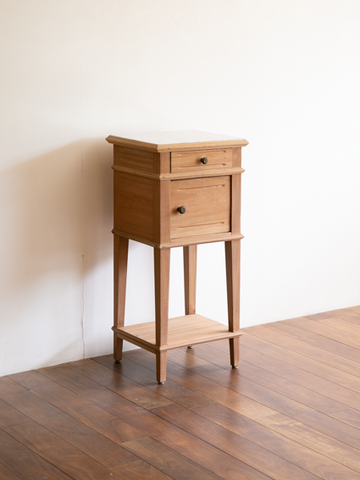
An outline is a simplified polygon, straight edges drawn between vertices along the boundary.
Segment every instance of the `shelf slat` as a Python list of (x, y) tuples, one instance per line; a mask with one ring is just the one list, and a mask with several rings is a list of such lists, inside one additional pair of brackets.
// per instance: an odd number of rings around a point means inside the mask
[(229, 332), (228, 327), (220, 323), (196, 314), (169, 319), (168, 324), (168, 344), (158, 348), (155, 344), (155, 322), (144, 323), (120, 328), (114, 330), (120, 337), (134, 344), (142, 347), (154, 352), (157, 350), (166, 350), (224, 339), (239, 337), (242, 332)]

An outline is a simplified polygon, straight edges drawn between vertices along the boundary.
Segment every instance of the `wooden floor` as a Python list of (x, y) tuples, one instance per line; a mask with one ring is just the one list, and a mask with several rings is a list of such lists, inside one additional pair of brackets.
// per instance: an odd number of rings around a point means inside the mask
[(191, 350), (180, 349), (169, 352), (166, 384), (161, 386), (155, 383), (155, 356), (142, 350), (127, 352), (122, 364), (114, 364), (111, 355), (0, 378), (0, 479), (96, 479), (220, 479), (293, 480), (318, 479), (345, 480), (360, 479), (360, 306), (246, 329), (241, 340), (241, 364), (238, 370), (230, 370), (227, 340), (198, 346)]

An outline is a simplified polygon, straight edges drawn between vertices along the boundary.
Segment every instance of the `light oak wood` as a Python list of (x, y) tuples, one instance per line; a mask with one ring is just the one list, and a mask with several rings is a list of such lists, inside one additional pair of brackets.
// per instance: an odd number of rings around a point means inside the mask
[(111, 144), (142, 149), (157, 152), (164, 152), (203, 149), (213, 149), (229, 147), (240, 147), (245, 146), (249, 143), (246, 140), (237, 138), (205, 132), (195, 131), (177, 131), (173, 132), (162, 132), (131, 134), (123, 137), (110, 135), (106, 140)]
[(226, 175), (239, 174), (244, 173), (245, 170), (242, 168), (234, 168), (210, 169), (204, 169), (194, 172), (187, 172), (167, 173), (169, 172), (161, 173), (156, 173), (143, 171), (132, 168), (125, 167), (116, 165), (112, 165), (112, 169), (116, 171), (138, 176), (142, 177), (149, 178), (156, 180), (178, 180), (197, 177), (198, 178), (203, 178), (215, 176)]
[(145, 172), (157, 172), (158, 170), (157, 166), (159, 165), (160, 161), (160, 157), (158, 153), (116, 145), (114, 145), (114, 165), (130, 169), (134, 169), (139, 170)]
[[(240, 240), (225, 241), (226, 269), (228, 303), (228, 311), (229, 331), (234, 332), (238, 332), (240, 328)], [(233, 338), (229, 339), (230, 347), (230, 362), (233, 368), (237, 367), (239, 364), (240, 355), (239, 348), (239, 338)]]
[(233, 151), (232, 158), (233, 168), (241, 168), (241, 161), (242, 149), (240, 148), (234, 148)]
[(166, 379), (166, 351), (162, 351), (164, 346), (168, 345), (168, 320), (169, 298), (169, 285), (170, 263), (170, 249), (154, 249), (154, 263), (155, 285), (155, 308), (156, 312), (155, 327), (156, 360), (157, 362), (157, 379), (158, 383), (164, 383)]
[(121, 337), (127, 340), (133, 337), (134, 343), (150, 351), (155, 352), (158, 350), (169, 350), (187, 345), (194, 345), (227, 338), (235, 338), (241, 335), (240, 331), (229, 332), (228, 327), (218, 322), (209, 319), (197, 314), (168, 319), (167, 343), (157, 347), (156, 343), (155, 326), (154, 322), (132, 325), (117, 329), (116, 330)]
[(231, 191), (232, 195), (231, 206), (231, 230), (233, 234), (240, 234), (241, 214), (240, 210), (241, 202), (241, 175), (237, 174), (233, 174), (231, 178)]
[[(232, 149), (217, 149), (215, 150), (210, 150), (183, 152), (176, 152), (171, 154), (171, 173), (182, 172), (194, 172), (196, 173), (212, 169), (232, 168)], [(200, 161), (206, 157), (206, 165)]]
[(154, 220), (154, 205), (156, 201), (156, 195), (157, 181), (150, 179), (131, 175), (114, 171), (114, 228), (122, 231), (128, 234), (132, 234), (151, 241), (155, 241)]
[[(120, 328), (124, 326), (125, 316), (126, 281), (127, 273), (128, 246), (129, 240), (115, 235), (114, 235), (114, 328)], [(122, 358), (123, 340), (114, 331), (114, 357), (115, 361), (120, 361)]]
[(171, 206), (171, 182), (169, 180), (162, 182), (156, 182), (155, 189), (155, 202), (154, 209), (155, 213), (154, 218), (155, 235), (155, 239), (159, 245), (168, 244), (170, 241), (170, 216), (169, 214)]
[[(183, 237), (217, 233), (226, 233), (230, 231), (230, 200), (231, 196), (230, 179), (229, 175), (224, 177), (214, 177), (210, 178), (175, 181), (171, 182), (170, 226), (170, 235), (172, 239)], [(186, 211), (183, 215), (177, 211), (179, 206), (185, 206)]]
[[(114, 145), (114, 217), (115, 251), (114, 260), (116, 317), (114, 323), (114, 359), (119, 362), (122, 358), (122, 343), (126, 340), (156, 355), (156, 372), (158, 383), (164, 383), (166, 378), (167, 350), (223, 338), (230, 340), (230, 363), (235, 368), (239, 362), (239, 286), (240, 270), (238, 265), (240, 252), (240, 204), (241, 166), (241, 147), (249, 143), (245, 140), (200, 132), (165, 132), (152, 134), (140, 134), (125, 138), (109, 136), (106, 140)], [(229, 318), (228, 327), (196, 315), (196, 244), (226, 241), (226, 258)], [(156, 321), (149, 324), (124, 327), (124, 314), (128, 239), (141, 242), (154, 247), (155, 291)], [(181, 317), (179, 325), (187, 334), (174, 336), (176, 322), (168, 319), (170, 248), (178, 246), (184, 247), (185, 317)], [(167, 334), (171, 324), (171, 340)]]
[(160, 153), (159, 156), (159, 160), (156, 164), (155, 167), (155, 171), (162, 175), (166, 175), (170, 173), (170, 153)]
[(185, 302), (185, 315), (196, 314), (196, 281), (197, 259), (197, 245), (192, 245), (183, 247), (184, 272)]
[(164, 248), (178, 247), (186, 245), (194, 245), (210, 243), (234, 239), (241, 239), (245, 237), (240, 234), (231, 235), (231, 232), (227, 233), (204, 235), (200, 235), (191, 237), (170, 239), (170, 242), (159, 243), (142, 238), (138, 236), (134, 235), (115, 229), (112, 232), (113, 234), (146, 244), (147, 245), (161, 249)]

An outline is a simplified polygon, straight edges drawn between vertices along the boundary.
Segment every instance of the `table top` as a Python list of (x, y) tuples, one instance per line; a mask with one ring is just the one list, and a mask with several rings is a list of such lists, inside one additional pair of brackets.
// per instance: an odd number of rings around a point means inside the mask
[(112, 144), (149, 150), (151, 151), (162, 152), (208, 148), (235, 147), (240, 147), (245, 146), (249, 143), (244, 139), (205, 132), (192, 130), (190, 131), (173, 131), (165, 132), (137, 133), (121, 136), (116, 136), (110, 135), (106, 140)]

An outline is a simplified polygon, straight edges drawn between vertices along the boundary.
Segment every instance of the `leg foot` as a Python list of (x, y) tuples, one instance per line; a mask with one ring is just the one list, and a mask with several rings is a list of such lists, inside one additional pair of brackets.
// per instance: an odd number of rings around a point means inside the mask
[(188, 346), (187, 349), (193, 349), (193, 346)]
[(239, 364), (240, 356), (239, 341), (239, 337), (231, 339), (229, 339), (230, 353), (230, 363), (233, 368), (237, 368)]
[(116, 363), (119, 363), (121, 361), (122, 357), (123, 343), (123, 339), (119, 338), (115, 332), (114, 334), (114, 359)]
[(166, 380), (166, 371), (167, 355), (167, 351), (160, 351), (156, 353), (156, 366), (157, 380), (159, 384), (163, 384)]

